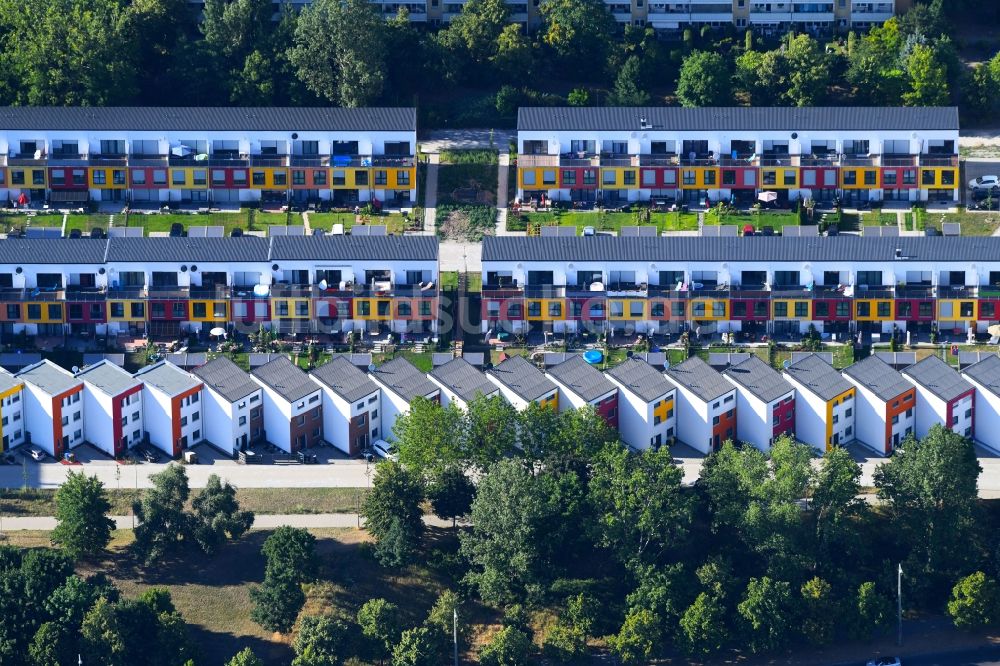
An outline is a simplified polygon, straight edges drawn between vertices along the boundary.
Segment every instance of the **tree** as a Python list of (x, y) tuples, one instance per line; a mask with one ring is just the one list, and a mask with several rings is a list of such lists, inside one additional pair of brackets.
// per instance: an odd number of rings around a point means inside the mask
[(750, 578), (743, 600), (737, 607), (739, 614), (747, 626), (748, 645), (754, 653), (774, 651), (784, 646), (791, 637), (793, 617), (792, 599), (789, 583), (781, 581), (775, 581), (766, 576), (760, 579)]
[(599, 0), (548, 0), (539, 7), (542, 21), (541, 36), (543, 43), (553, 50), (565, 70), (594, 77), (602, 71), (617, 31), (616, 23), (607, 5)]
[[(504, 26), (497, 39), (496, 52), (492, 59), (493, 63), (499, 71), (511, 80), (519, 80), (531, 77), (534, 65), (535, 51), (531, 42), (518, 24), (510, 23)], [(491, 396), (495, 399), (500, 396)]]
[(899, 55), (902, 44), (898, 21), (894, 18), (887, 21), (881, 26), (875, 26), (861, 39), (855, 41), (854, 47), (850, 49), (847, 81), (855, 87), (855, 95), (858, 100), (874, 106), (897, 103), (906, 88), (905, 74), (899, 62)]
[(716, 596), (702, 592), (686, 610), (680, 620), (680, 627), (685, 649), (692, 656), (709, 655), (719, 651), (725, 643), (728, 634), (726, 625), (727, 613), (722, 603)]
[(254, 654), (252, 650), (248, 647), (242, 650), (235, 655), (227, 662), (226, 666), (264, 666), (264, 662)]
[(186, 472), (183, 466), (172, 464), (163, 471), (150, 476), (153, 486), (139, 501), (133, 503), (133, 509), (138, 524), (135, 530), (135, 540), (134, 547), (138, 555), (150, 564), (175, 550), (190, 537), (190, 516), (183, 510), (190, 493)]
[(475, 495), (475, 486), (462, 469), (456, 466), (452, 466), (442, 469), (431, 481), (427, 487), (427, 495), (435, 515), (443, 520), (451, 519), (455, 526), (457, 518), (468, 515)]
[(482, 472), (493, 463), (503, 459), (516, 450), (519, 417), (516, 409), (499, 394), (488, 397), (478, 395), (468, 403), (465, 427), (466, 460)]
[(393, 650), (392, 661), (392, 666), (439, 666), (440, 660), (436, 643), (430, 630), (424, 626), (404, 631), (401, 636), (400, 640)]
[(995, 580), (987, 576), (980, 570), (970, 575), (960, 579), (953, 588), (951, 596), (947, 604), (947, 612), (958, 629), (974, 630), (983, 628), (994, 624), (998, 617), (998, 603), (1000, 603), (1000, 590)]
[(140, 663), (152, 666), (173, 666), (187, 662), (192, 656), (193, 651), (183, 619), (176, 612), (157, 614), (151, 606), (139, 600), (122, 600), (114, 604), (101, 597), (84, 619), (81, 630), (82, 650), (85, 663), (98, 663), (110, 666), (123, 666)]
[(61, 586), (52, 591), (45, 601), (44, 606), (47, 614), (55, 622), (72, 631), (77, 631), (84, 617), (97, 600), (102, 596), (112, 601), (117, 601), (117, 592), (114, 588), (108, 589), (100, 585), (86, 581), (76, 575), (70, 575)]
[[(464, 614), (458, 613), (461, 600), (456, 593), (450, 590), (446, 590), (440, 594), (429, 612), (424, 624), (436, 641), (441, 656), (449, 655), (453, 639), (453, 629), (457, 629), (459, 643), (464, 644), (468, 638), (469, 627), (463, 618)], [(457, 626), (453, 626), (456, 613), (460, 617)]]
[(585, 88), (575, 88), (568, 93), (567, 100), (567, 104), (571, 106), (590, 106), (591, 102), (590, 92)]
[(860, 483), (861, 469), (845, 448), (835, 447), (825, 453), (811, 487), (812, 500), (810, 516), (812, 520), (815, 548), (814, 564), (817, 569), (831, 572), (844, 555), (856, 549), (857, 536), (856, 521), (867, 514), (867, 504), (858, 498), (861, 492)]
[(261, 550), (266, 559), (266, 572), (279, 572), (291, 574), (298, 580), (304, 582), (312, 579), (316, 576), (318, 565), (318, 560), (315, 550), (315, 537), (304, 529), (282, 526), (275, 530), (265, 541)]
[(251, 611), (251, 619), (264, 628), (273, 631), (285, 633), (291, 630), (299, 613), (305, 602), (305, 596), (298, 576), (293, 571), (267, 571), (262, 585), (251, 588), (249, 594), (254, 606)]
[(392, 647), (397, 641), (402, 631), (401, 621), (398, 607), (384, 599), (379, 598), (366, 601), (359, 610), (357, 616), (357, 622), (366, 638), (370, 640), (375, 647), (380, 663), (387, 656), (391, 655)]
[(814, 577), (803, 584), (800, 590), (803, 601), (802, 633), (809, 642), (815, 645), (825, 645), (831, 642), (833, 638), (837, 620), (837, 607), (835, 602), (832, 598), (830, 584), (818, 577)]
[(227, 482), (223, 485), (218, 476), (214, 474), (209, 476), (205, 489), (193, 500), (194, 514), (192, 528), (194, 537), (205, 553), (212, 556), (227, 539), (238, 539), (251, 528), (254, 520), (253, 512), (240, 510), (239, 504), (236, 498), (236, 489)]
[(371, 492), (367, 494), (361, 507), (361, 514), (365, 519), (365, 527), (376, 539), (375, 553), (386, 566), (398, 566), (407, 553), (418, 543), (423, 530), (422, 511), (419, 505), (424, 496), (423, 486), (419, 477), (397, 462), (385, 461), (377, 465)]
[(294, 34), (294, 45), (289, 52), (289, 58), (304, 86), (319, 97), (346, 107), (363, 107), (375, 101), (383, 92), (387, 46), (384, 38), (385, 30), (384, 21), (376, 9), (366, 0), (316, 0), (301, 11)]
[(533, 648), (531, 641), (526, 634), (512, 627), (503, 627), (491, 637), (489, 641), (479, 652), (479, 662), (484, 666), (520, 666), (529, 662), (529, 658)]
[(830, 81), (830, 63), (820, 44), (807, 33), (789, 37), (785, 53), (788, 75), (788, 86), (784, 97), (794, 106), (813, 106), (822, 104), (826, 96), (826, 91)]
[(853, 609), (853, 625), (852, 632), (857, 638), (869, 639), (888, 624), (894, 615), (892, 601), (878, 591), (874, 582), (866, 581), (859, 586)]
[(428, 478), (446, 467), (463, 464), (463, 414), (453, 401), (446, 408), (435, 402), (419, 396), (411, 402), (409, 411), (398, 418), (392, 430), (397, 439), (396, 444), (399, 454), (399, 461), (406, 469), (424, 479)]
[(760, 106), (768, 104), (781, 97), (787, 86), (787, 72), (788, 62), (780, 50), (766, 51), (761, 52), (749, 50), (736, 58), (734, 79), (746, 94), (753, 106)]
[(61, 545), (71, 557), (77, 558), (83, 555), (93, 555), (105, 549), (111, 538), (111, 533), (115, 526), (114, 521), (107, 517), (111, 507), (102, 482), (95, 477), (88, 476), (82, 472), (76, 473), (71, 471), (55, 495), (57, 525), (51, 535), (52, 542)]
[(42, 624), (34, 635), (28, 648), (28, 655), (33, 666), (59, 666), (70, 663), (75, 655), (75, 642), (72, 636), (63, 626), (53, 622), (47, 622)]
[(929, 46), (918, 44), (912, 50), (906, 62), (909, 81), (909, 91), (904, 93), (902, 97), (904, 104), (911, 106), (942, 106), (949, 103), (948, 83), (945, 68), (938, 59), (934, 49)]
[(542, 643), (542, 650), (545, 657), (549, 660), (561, 663), (569, 663), (581, 660), (586, 653), (586, 635), (578, 628), (560, 618), (551, 628)]
[(696, 51), (685, 58), (681, 67), (676, 92), (678, 99), (684, 107), (720, 106), (731, 103), (731, 77), (726, 63), (721, 54), (704, 51)]
[(323, 666), (340, 663), (345, 655), (344, 651), (348, 637), (348, 626), (341, 621), (329, 615), (321, 616), (306, 616), (302, 618), (293, 646), (296, 656), (291, 666)]
[(639, 57), (633, 55), (627, 59), (616, 77), (614, 87), (609, 99), (609, 103), (620, 106), (643, 106), (649, 103), (650, 98), (649, 94), (640, 88), (638, 82), (641, 75), (641, 63)]
[(609, 643), (613, 651), (624, 665), (636, 665), (649, 663), (651, 657), (658, 652), (662, 638), (659, 619), (650, 610), (631, 608), (628, 612), (618, 634), (609, 637)]
[(507, 27), (511, 25), (509, 20), (510, 12), (509, 6), (502, 0), (470, 0), (463, 5), (459, 14), (453, 17), (451, 23), (442, 31), (441, 40), (451, 52), (451, 57), (460, 57), (481, 65), (486, 63), (496, 56), (500, 37)]

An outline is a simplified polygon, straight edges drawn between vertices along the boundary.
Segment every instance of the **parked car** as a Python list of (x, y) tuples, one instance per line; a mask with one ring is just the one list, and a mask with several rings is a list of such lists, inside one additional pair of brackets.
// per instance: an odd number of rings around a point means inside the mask
[(969, 189), (974, 190), (1000, 190), (1000, 176), (994, 175), (986, 175), (970, 180), (968, 184)]
[(29, 456), (36, 461), (42, 461), (46, 457), (46, 453), (40, 449), (36, 448), (29, 449)]
[(372, 448), (378, 457), (394, 461), (398, 461), (398, 455), (390, 444), (383, 440), (379, 439), (372, 444)]
[(867, 666), (903, 666), (899, 657), (882, 657), (867, 661)]

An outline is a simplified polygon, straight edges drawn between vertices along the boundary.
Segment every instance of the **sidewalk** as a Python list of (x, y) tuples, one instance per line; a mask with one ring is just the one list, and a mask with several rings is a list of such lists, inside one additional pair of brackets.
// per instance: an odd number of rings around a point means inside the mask
[[(268, 514), (255, 516), (253, 529), (274, 529), (281, 526), (289, 526), (299, 528), (357, 528), (364, 525), (364, 520), (354, 513), (330, 513), (326, 514)], [(58, 525), (54, 516), (34, 516), (32, 517), (0, 517), (0, 534), (4, 531), (52, 531)], [(133, 516), (110, 516), (115, 521), (117, 529), (133, 529)], [(432, 515), (425, 515), (423, 519), (425, 524), (432, 527), (451, 527), (451, 521), (443, 521)]]
[(436, 231), (436, 207), (438, 182), (439, 154), (433, 153), (428, 156), (425, 187), (424, 210), (424, 234), (435, 235)]

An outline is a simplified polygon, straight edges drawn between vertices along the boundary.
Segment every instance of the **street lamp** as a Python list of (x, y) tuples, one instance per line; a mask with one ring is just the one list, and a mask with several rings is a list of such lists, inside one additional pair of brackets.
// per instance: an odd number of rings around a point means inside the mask
[(901, 564), (898, 564), (897, 577), (897, 645), (902, 647), (902, 604), (901, 589), (902, 571)]

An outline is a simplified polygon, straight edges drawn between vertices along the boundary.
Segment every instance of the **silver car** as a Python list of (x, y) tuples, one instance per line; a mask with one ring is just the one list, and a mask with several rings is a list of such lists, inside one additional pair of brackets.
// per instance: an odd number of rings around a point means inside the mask
[(398, 460), (398, 454), (394, 451), (394, 447), (387, 442), (381, 439), (379, 439), (372, 444), (372, 448), (376, 454), (378, 456), (383, 459), (387, 459), (397, 463)]

